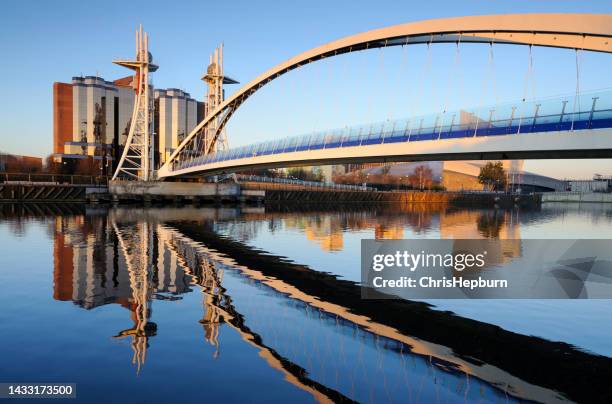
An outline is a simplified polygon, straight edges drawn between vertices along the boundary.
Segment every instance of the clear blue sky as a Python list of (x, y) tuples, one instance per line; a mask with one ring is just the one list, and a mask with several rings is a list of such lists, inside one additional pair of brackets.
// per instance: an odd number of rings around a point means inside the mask
[[(208, 62), (208, 55), (218, 43), (225, 42), (225, 72), (244, 83), (277, 63), (305, 50), (340, 37), (383, 26), (425, 19), (453, 16), (521, 12), (573, 12), (612, 13), (612, 1), (446, 1), (310, 1), (306, 2), (266, 1), (152, 1), (136, 2), (114, 1), (5, 1), (0, 14), (0, 83), (3, 91), (0, 112), (0, 151), (45, 156), (52, 151), (52, 82), (69, 81), (73, 75), (99, 75), (109, 80), (126, 75), (127, 71), (111, 63), (115, 57), (133, 57), (134, 30), (140, 22), (150, 34), (150, 48), (160, 68), (153, 77), (155, 87), (180, 87), (202, 100), (205, 90), (200, 78)], [(494, 66), (488, 63), (488, 46), (466, 45), (460, 49), (460, 62), (456, 63), (454, 45), (434, 46), (428, 56), (424, 46), (369, 51), (331, 59), (305, 67), (269, 85), (246, 102), (228, 127), (231, 145), (236, 145), (323, 129), (439, 111), (444, 105), (449, 109), (520, 99), (524, 95), (527, 48), (498, 45), (494, 50)], [(574, 51), (538, 48), (534, 52), (534, 85), (529, 84), (527, 96), (545, 97), (575, 92)], [(559, 177), (589, 177), (595, 172), (612, 174), (612, 159), (570, 163), (529, 161), (528, 169)], [(585, 53), (581, 60), (581, 88), (587, 90), (612, 88), (611, 55)]]

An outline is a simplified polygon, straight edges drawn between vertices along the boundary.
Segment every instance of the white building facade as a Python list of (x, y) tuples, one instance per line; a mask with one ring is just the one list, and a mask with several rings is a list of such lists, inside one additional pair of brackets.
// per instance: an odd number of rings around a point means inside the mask
[[(114, 83), (95, 76), (88, 76), (84, 77), (73, 77), (72, 82), (73, 94), (73, 108), (72, 141), (65, 144), (64, 154), (81, 154), (94, 155), (101, 144), (111, 145), (116, 134), (122, 134), (128, 127), (133, 109), (134, 95), (133, 89), (128, 86), (118, 86)], [(124, 143), (125, 139), (120, 138), (119, 142)]]
[(178, 146), (183, 139), (194, 129), (197, 124), (198, 118), (198, 103), (195, 99), (191, 98), (190, 94), (179, 89), (172, 88), (168, 89), (159, 89), (155, 90), (154, 94), (157, 111), (156, 127), (157, 135), (159, 140), (158, 144), (159, 148), (160, 164), (164, 163)]

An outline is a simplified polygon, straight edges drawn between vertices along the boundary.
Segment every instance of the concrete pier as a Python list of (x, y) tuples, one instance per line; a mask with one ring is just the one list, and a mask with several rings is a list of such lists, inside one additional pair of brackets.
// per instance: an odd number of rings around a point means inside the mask
[(128, 202), (161, 203), (165, 202), (214, 203), (226, 203), (257, 202), (264, 201), (265, 191), (242, 190), (239, 184), (231, 183), (206, 183), (184, 182), (165, 182), (159, 181), (147, 182), (125, 181), (109, 181), (109, 191), (113, 201), (117, 203)]

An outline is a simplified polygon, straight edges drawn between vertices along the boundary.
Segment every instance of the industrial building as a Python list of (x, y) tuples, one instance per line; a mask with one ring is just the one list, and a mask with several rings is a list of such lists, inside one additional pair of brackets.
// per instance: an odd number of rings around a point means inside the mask
[[(120, 154), (128, 135), (135, 98), (133, 83), (134, 76), (128, 76), (111, 82), (96, 76), (86, 76), (73, 78), (71, 83), (54, 82), (53, 86), (54, 148), (53, 152), (56, 161), (76, 160), (91, 157), (109, 169), (105, 172), (110, 173), (112, 163)], [(172, 88), (152, 91), (154, 95), (154, 148), (156, 165), (162, 163), (204, 116), (205, 104), (192, 98), (190, 94), (178, 89)]]
[(612, 176), (605, 176), (597, 174), (590, 180), (581, 180), (575, 179), (571, 180), (567, 180), (568, 185), (567, 189), (572, 192), (589, 193), (596, 192), (607, 193), (612, 192)]
[(37, 173), (42, 171), (43, 165), (42, 158), (38, 157), (9, 154), (0, 152), (0, 172), (17, 173)]
[(155, 104), (154, 125), (156, 135), (158, 140), (156, 144), (156, 150), (159, 156), (159, 162), (163, 164), (174, 150), (203, 117), (204, 111), (204, 103), (191, 98), (190, 94), (179, 89), (174, 88), (170, 88), (165, 90), (159, 89), (154, 91)]

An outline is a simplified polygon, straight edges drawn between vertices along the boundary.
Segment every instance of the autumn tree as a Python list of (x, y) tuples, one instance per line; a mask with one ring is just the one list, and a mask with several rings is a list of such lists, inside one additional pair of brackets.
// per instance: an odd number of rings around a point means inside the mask
[(487, 190), (497, 190), (504, 189), (506, 185), (507, 181), (507, 177), (501, 161), (495, 162), (487, 162), (480, 170), (478, 177), (478, 181), (485, 186)]
[(433, 181), (433, 174), (432, 169), (424, 165), (419, 165), (414, 171), (408, 178), (409, 183), (413, 188), (418, 189), (430, 189), (432, 185)]

